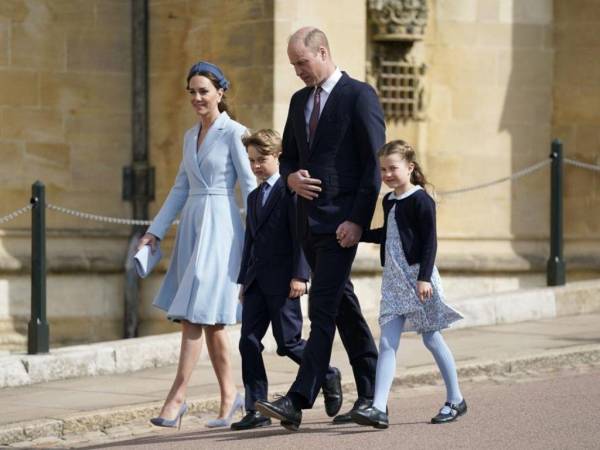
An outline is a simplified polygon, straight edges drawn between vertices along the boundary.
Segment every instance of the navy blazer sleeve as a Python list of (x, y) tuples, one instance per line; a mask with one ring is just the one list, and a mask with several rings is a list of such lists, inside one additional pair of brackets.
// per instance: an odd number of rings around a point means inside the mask
[(418, 224), (418, 228), (421, 234), (422, 248), (418, 280), (430, 282), (431, 277), (433, 270), (437, 249), (436, 224), (436, 220), (435, 203), (433, 199), (427, 195), (418, 196), (419, 200), (416, 204)]
[(379, 228), (366, 230), (362, 234), (360, 241), (370, 243), (381, 244), (384, 227)]
[(364, 229), (368, 229), (373, 215), (381, 185), (381, 176), (378, 161), (377, 152), (385, 144), (385, 122), (383, 112), (377, 96), (373, 88), (364, 84), (355, 106), (354, 117), (354, 128), (356, 139), (358, 143), (360, 161), (363, 171), (359, 184), (359, 188), (351, 214), (348, 220), (359, 225)]
[(246, 224), (242, 257), (241, 261), (241, 265), (237, 281), (238, 285), (239, 284), (245, 285), (245, 280), (249, 262), (250, 254), (251, 249), (253, 244), (253, 240), (252, 235), (250, 231), (250, 217), (252, 205), (254, 204), (253, 197), (255, 195), (255, 191), (252, 191), (248, 196), (246, 215)]
[(295, 205), (298, 197), (294, 194), (288, 207), (288, 221), (291, 232), (292, 245), (293, 251), (293, 261), (292, 278), (298, 279), (304, 281), (308, 281), (310, 278), (310, 268), (299, 240), (296, 238), (297, 234), (296, 226), (297, 226)]
[(287, 179), (290, 174), (299, 170), (299, 159), (298, 148), (293, 128), (292, 106), (297, 95), (294, 95), (291, 100), (282, 140), (282, 152), (279, 159), (280, 165), (280, 174), (286, 188), (288, 188)]

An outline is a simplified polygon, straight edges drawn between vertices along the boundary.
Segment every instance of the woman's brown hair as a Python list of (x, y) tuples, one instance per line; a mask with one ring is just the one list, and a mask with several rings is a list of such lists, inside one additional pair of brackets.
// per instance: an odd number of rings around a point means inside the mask
[[(188, 75), (187, 80), (187, 89), (189, 89), (189, 83), (192, 77), (197, 76), (202, 76), (210, 80), (213, 85), (217, 90), (222, 89), (219, 82), (218, 78), (213, 74), (209, 72), (205, 71), (193, 71)], [(227, 100), (224, 92), (223, 95), (218, 105), (219, 112), (228, 112), (233, 119), (233, 115), (230, 110), (227, 104)]]

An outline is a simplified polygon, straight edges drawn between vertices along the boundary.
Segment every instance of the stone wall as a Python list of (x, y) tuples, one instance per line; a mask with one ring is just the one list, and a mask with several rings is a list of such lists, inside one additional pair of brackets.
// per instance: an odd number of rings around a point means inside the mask
[[(555, 57), (553, 94), (554, 110), (552, 121), (552, 135), (564, 140), (566, 157), (597, 165), (600, 164), (600, 32), (600, 3), (588, 0), (574, 0), (566, 2), (556, 0), (554, 4), (555, 25), (554, 30)], [(600, 197), (600, 173), (567, 166), (565, 173), (565, 229), (566, 241), (565, 252), (569, 266), (584, 269), (600, 269)]]
[[(551, 0), (512, 1), (506, 0), (438, 0), (432, 3), (431, 26), (426, 39), (428, 98), (429, 102), (423, 159), (429, 175), (438, 191), (458, 189), (501, 178), (547, 158), (551, 137), (553, 68), (553, 13)], [(440, 264), (449, 270), (466, 271), (517, 272), (543, 269), (548, 253), (547, 243), (549, 225), (548, 168), (521, 179), (454, 196), (439, 196), (438, 229), (440, 241)]]
[[(121, 201), (121, 168), (130, 161), (130, 3), (117, 0), (5, 0), (0, 3), (0, 153), (2, 157), (0, 168), (0, 210), (4, 213), (28, 203), (31, 184), (38, 178), (47, 185), (47, 202), (114, 216), (129, 216), (129, 206)], [(120, 299), (111, 288), (120, 286), (113, 279), (86, 272), (90, 270), (110, 273), (122, 265), (127, 231), (112, 226), (78, 220), (48, 212), (48, 262), (50, 271), (64, 275), (51, 275), (48, 281), (48, 309), (54, 338), (68, 341), (88, 336), (93, 340), (120, 335)], [(0, 234), (0, 343), (9, 346), (22, 344), (25, 324), (29, 313), (29, 278), (27, 274), (30, 250), (29, 229), (30, 217), (26, 215), (1, 227)], [(72, 279), (68, 273), (74, 271), (79, 274)]]

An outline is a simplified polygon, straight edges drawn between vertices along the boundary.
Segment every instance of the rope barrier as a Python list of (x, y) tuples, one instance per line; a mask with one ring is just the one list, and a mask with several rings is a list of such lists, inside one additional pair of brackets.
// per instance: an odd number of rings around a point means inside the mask
[[(149, 220), (138, 220), (106, 216), (83, 212), (48, 203), (45, 205), (50, 210), (82, 219), (114, 224), (137, 226), (147, 226), (153, 222)], [(460, 194), (485, 188), (511, 180), (515, 180), (523, 177), (540, 170), (551, 163), (552, 159), (546, 159), (516, 172), (511, 175), (491, 181), (472, 186), (454, 190), (444, 191), (437, 191), (436, 194), (443, 196)], [(26, 206), (18, 209), (4, 216), (0, 217), (0, 225), (15, 219), (19, 216), (28, 212), (35, 206), (32, 202)], [(564, 158), (564, 163), (580, 168), (600, 172), (600, 165), (591, 164), (568, 158)], [(173, 223), (178, 224), (180, 220), (177, 220)]]
[(35, 204), (31, 203), (26, 206), (18, 209), (2, 217), (0, 217), (0, 224), (16, 219), (19, 216), (25, 213), (30, 211), (33, 207), (34, 205)]
[(564, 158), (564, 162), (571, 165), (576, 167), (594, 171), (600, 171), (600, 165), (596, 165), (579, 161), (567, 158)]
[(129, 225), (150, 225), (153, 221), (145, 220), (139, 220), (120, 218), (100, 215), (78, 211), (70, 209), (49, 203), (47, 202), (46, 207), (51, 210), (83, 219), (114, 224)]
[(446, 191), (437, 191), (436, 193), (439, 195), (453, 195), (457, 194), (476, 190), (484, 188), (511, 180), (515, 180), (519, 178), (523, 177), (543, 168), (551, 163), (551, 159), (546, 159), (526, 168), (516, 172), (514, 174), (499, 179), (473, 186), (454, 190)]

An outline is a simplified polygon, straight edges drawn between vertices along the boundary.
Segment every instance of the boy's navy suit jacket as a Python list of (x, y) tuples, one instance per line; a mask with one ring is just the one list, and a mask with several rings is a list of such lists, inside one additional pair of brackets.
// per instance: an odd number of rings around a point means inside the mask
[(299, 242), (296, 238), (295, 196), (286, 189), (281, 176), (273, 186), (265, 204), (261, 209), (259, 203), (259, 188), (254, 190), (248, 195), (245, 238), (240, 271), (237, 282), (247, 289), (253, 282), (257, 282), (262, 292), (268, 295), (288, 295), (292, 277), (305, 281), (309, 280), (310, 270)]

